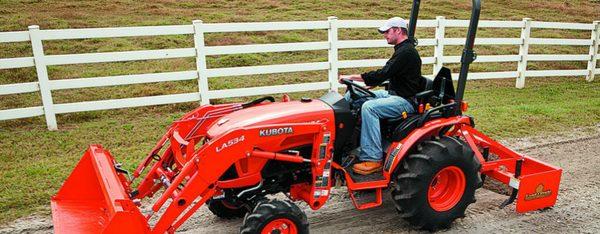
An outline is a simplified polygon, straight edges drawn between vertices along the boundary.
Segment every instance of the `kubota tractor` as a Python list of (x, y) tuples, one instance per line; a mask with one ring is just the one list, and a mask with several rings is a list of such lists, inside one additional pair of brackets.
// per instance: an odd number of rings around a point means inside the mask
[[(319, 209), (328, 201), (332, 184), (345, 184), (357, 209), (368, 209), (382, 205), (383, 190), (389, 190), (400, 216), (415, 226), (430, 230), (447, 227), (457, 218), (463, 216), (468, 205), (474, 202), (475, 190), (481, 187), (485, 178), (493, 178), (513, 188), (512, 194), (503, 205), (516, 201), (516, 212), (524, 212), (553, 206), (556, 200), (562, 170), (506, 148), (475, 129), (473, 118), (463, 114), (467, 107), (463, 97), (469, 65), (475, 58), (473, 47), (480, 11), (480, 0), (473, 0), (473, 8), (456, 91), (453, 87), (450, 70), (443, 68), (432, 82), (423, 77), (424, 91), (416, 95), (418, 113), (381, 121), (384, 138), (391, 143), (387, 149), (382, 172), (367, 176), (355, 175), (349, 168), (352, 162), (352, 152), (359, 144), (356, 137), (360, 132), (358, 108), (353, 108), (338, 92), (331, 92), (318, 99), (291, 101), (287, 97), (277, 103), (271, 96), (242, 104), (203, 105), (174, 122), (152, 150), (131, 175), (120, 167), (108, 151), (97, 145), (91, 145), (51, 203), (55, 233), (174, 233), (197, 209), (206, 204), (211, 212), (222, 218), (244, 217), (241, 233), (308, 233), (307, 216), (292, 201), (303, 201), (313, 209)], [(367, 89), (345, 79), (345, 83), (354, 100), (373, 94)], [(409, 29), (410, 39), (413, 41), (420, 0), (414, 0)], [(374, 192), (375, 200), (360, 203), (354, 196), (357, 191)], [(139, 208), (143, 200), (155, 196), (151, 210), (143, 213)], [(284, 193), (290, 200), (267, 199), (266, 195)]]

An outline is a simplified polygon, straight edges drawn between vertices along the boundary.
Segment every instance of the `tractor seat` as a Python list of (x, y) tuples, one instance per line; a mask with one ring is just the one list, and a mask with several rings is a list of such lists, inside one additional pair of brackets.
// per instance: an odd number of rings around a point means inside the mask
[[(423, 100), (429, 98), (434, 93), (432, 89), (433, 85), (433, 81), (430, 79), (422, 76), (421, 81), (421, 86), (424, 90), (416, 94), (414, 98), (410, 98), (413, 100), (409, 100), (412, 104), (415, 112), (418, 110), (418, 106), (419, 100)], [(383, 132), (382, 135), (388, 137), (388, 138), (392, 136), (392, 134), (399, 125), (405, 120), (402, 116), (397, 116), (399, 117), (381, 119), (381, 128)], [(409, 119), (413, 116), (417, 115), (416, 113), (408, 113), (407, 119)]]

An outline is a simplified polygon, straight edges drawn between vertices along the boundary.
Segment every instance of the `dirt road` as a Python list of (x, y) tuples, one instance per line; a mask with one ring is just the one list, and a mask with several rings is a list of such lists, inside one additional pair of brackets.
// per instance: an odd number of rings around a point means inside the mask
[[(560, 136), (514, 139), (504, 143), (520, 152), (564, 168), (557, 205), (551, 209), (523, 214), (517, 214), (514, 210), (514, 204), (502, 209), (498, 206), (508, 197), (483, 189), (478, 190), (476, 196), (477, 202), (468, 207), (466, 217), (455, 221), (451, 228), (440, 232), (473, 232), (477, 233), (494, 232), (540, 232), (560, 233), (569, 232), (600, 233), (600, 173), (600, 125), (583, 131), (574, 131)], [(317, 211), (306, 209), (310, 224), (310, 230), (314, 233), (327, 233), (418, 232), (398, 216), (388, 195), (384, 195), (384, 203), (382, 207), (365, 211), (359, 211), (354, 208), (344, 189), (333, 190), (332, 198), (325, 207)], [(202, 209), (179, 229), (182, 233), (236, 233), (241, 225), (241, 220), (222, 220), (212, 216), (206, 208)], [(18, 220), (9, 226), (0, 228), (0, 233), (44, 233), (51, 232), (51, 221), (49, 217), (36, 216)]]

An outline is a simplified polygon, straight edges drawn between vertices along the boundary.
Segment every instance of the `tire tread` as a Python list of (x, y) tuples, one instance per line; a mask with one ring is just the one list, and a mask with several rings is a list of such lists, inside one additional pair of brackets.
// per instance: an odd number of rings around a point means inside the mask
[[(480, 187), (481, 178), (479, 172), (481, 165), (468, 145), (460, 139), (453, 137), (443, 136), (438, 139), (426, 140), (417, 145), (414, 152), (403, 159), (403, 166), (398, 168), (395, 174), (395, 185), (392, 186), (391, 193), (397, 210), (400, 216), (419, 229), (425, 229), (431, 231), (449, 227), (452, 222), (457, 218), (464, 216), (467, 206), (475, 201), (474, 195), (476, 189)], [(440, 170), (444, 167), (454, 165), (461, 167), (468, 183), (462, 198), (454, 207), (447, 211), (441, 212), (436, 211), (431, 208), (427, 200), (427, 193), (431, 178)]]

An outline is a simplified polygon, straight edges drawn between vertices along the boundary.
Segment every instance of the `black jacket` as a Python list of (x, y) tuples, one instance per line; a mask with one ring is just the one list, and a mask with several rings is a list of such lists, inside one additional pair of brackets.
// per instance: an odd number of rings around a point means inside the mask
[(393, 47), (395, 51), (383, 68), (373, 71), (361, 74), (362, 78), (367, 86), (376, 86), (387, 80), (390, 81), (388, 90), (395, 92), (391, 93), (405, 98), (412, 97), (423, 89), (421, 82), (421, 59), (417, 51), (414, 46), (408, 39)]

